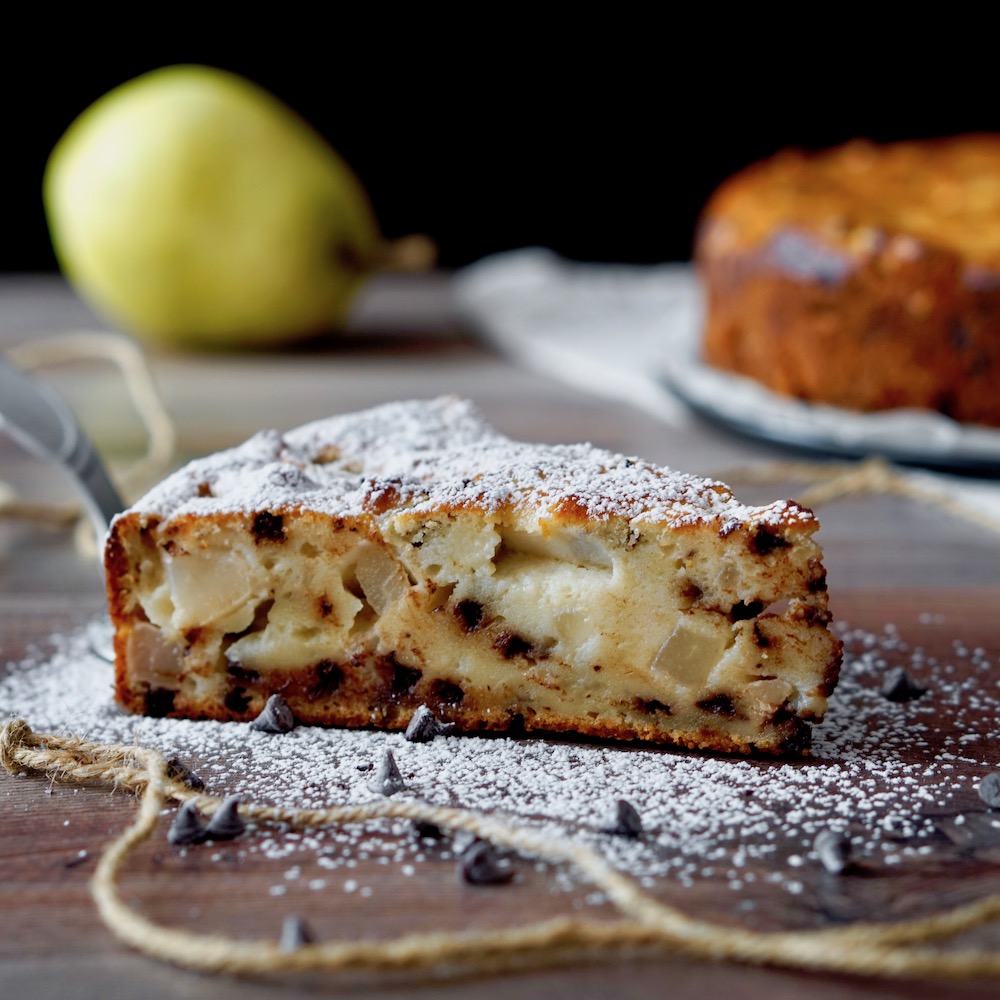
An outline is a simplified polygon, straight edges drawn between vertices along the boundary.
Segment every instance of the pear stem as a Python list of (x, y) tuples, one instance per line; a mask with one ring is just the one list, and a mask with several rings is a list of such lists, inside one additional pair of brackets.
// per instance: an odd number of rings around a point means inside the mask
[(433, 240), (425, 234), (414, 234), (385, 242), (380, 253), (375, 262), (376, 269), (391, 272), (417, 272), (430, 270), (435, 265), (437, 258), (437, 247)]

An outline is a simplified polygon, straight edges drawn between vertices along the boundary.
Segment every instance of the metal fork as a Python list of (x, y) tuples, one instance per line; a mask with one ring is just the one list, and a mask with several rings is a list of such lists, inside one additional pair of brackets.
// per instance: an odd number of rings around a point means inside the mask
[[(0, 429), (31, 454), (67, 468), (79, 485), (83, 504), (99, 540), (104, 539), (112, 518), (126, 506), (110, 478), (94, 447), (65, 401), (45, 385), (22, 371), (0, 354)], [(110, 622), (105, 618), (90, 629), (90, 644), (95, 653), (113, 663), (114, 659)]]
[(113, 516), (124, 509), (125, 505), (93, 446), (65, 401), (45, 385), (22, 371), (0, 354), (0, 429), (30, 453), (42, 459), (64, 466), (79, 484), (85, 509), (100, 539), (104, 537)]

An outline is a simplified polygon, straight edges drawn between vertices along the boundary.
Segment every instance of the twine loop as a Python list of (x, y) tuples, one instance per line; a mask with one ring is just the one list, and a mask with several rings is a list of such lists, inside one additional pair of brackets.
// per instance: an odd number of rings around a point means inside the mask
[(33, 733), (26, 721), (20, 718), (14, 718), (5, 722), (0, 729), (0, 764), (8, 773), (15, 775), (26, 773), (28, 769), (19, 763), (17, 757), (18, 751), (24, 746), (28, 745)]
[(607, 896), (621, 916), (616, 920), (561, 916), (499, 930), (419, 931), (384, 940), (329, 940), (284, 952), (278, 942), (237, 940), (158, 925), (124, 901), (117, 882), (131, 852), (154, 832), (168, 801), (192, 801), (200, 809), (218, 808), (221, 798), (196, 792), (169, 771), (163, 754), (147, 748), (95, 743), (77, 738), (34, 734), (24, 719), (14, 718), (0, 727), (0, 764), (13, 775), (31, 770), (78, 783), (96, 781), (140, 793), (137, 812), (129, 826), (104, 849), (90, 887), (100, 918), (121, 941), (154, 958), (197, 971), (238, 975), (359, 971), (378, 975), (397, 970), (437, 977), (457, 971), (489, 973), (551, 966), (623, 955), (681, 955), (696, 959), (884, 977), (925, 976), (948, 980), (1000, 975), (1000, 954), (981, 950), (938, 950), (924, 945), (942, 942), (1000, 917), (1000, 896), (992, 896), (930, 917), (886, 923), (862, 923), (822, 930), (762, 932), (697, 919), (648, 895), (631, 879), (611, 867), (596, 850), (570, 840), (554, 838), (498, 818), (417, 801), (381, 801), (308, 810), (244, 803), (239, 812), (253, 821), (301, 828), (365, 822), (384, 818), (428, 820), (453, 831), (462, 830), (533, 857), (570, 865)]

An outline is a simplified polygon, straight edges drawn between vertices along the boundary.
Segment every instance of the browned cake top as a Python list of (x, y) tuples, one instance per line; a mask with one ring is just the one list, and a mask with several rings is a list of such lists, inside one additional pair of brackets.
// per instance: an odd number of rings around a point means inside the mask
[[(955, 251), (970, 262), (1000, 268), (1000, 135), (973, 135), (940, 140), (876, 145), (861, 139), (817, 154), (788, 149), (735, 175), (719, 189), (707, 205), (705, 217), (713, 223), (710, 237), (715, 251), (755, 244), (772, 236), (776, 224), (792, 229), (798, 224), (823, 237), (828, 244), (849, 254), (871, 252), (871, 241), (879, 234), (908, 236), (917, 241)], [(920, 252), (916, 244), (900, 241), (900, 255)]]
[(392, 403), (363, 412), (328, 418), (287, 433), (262, 431), (241, 446), (195, 461), (172, 475), (131, 508), (142, 516), (166, 517), (299, 509), (340, 517), (374, 515), (402, 507), (414, 512), (468, 509), (490, 512), (505, 510), (566, 520), (618, 517), (679, 526), (709, 521), (732, 526), (742, 522), (811, 531), (817, 526), (812, 512), (786, 500), (753, 509), (738, 503), (727, 486), (585, 445), (538, 445), (513, 442), (490, 428), (468, 402), (449, 397), (434, 400)]

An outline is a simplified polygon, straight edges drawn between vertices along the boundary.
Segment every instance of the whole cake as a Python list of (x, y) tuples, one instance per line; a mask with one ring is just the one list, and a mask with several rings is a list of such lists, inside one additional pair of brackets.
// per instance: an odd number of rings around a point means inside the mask
[(1000, 136), (980, 135), (878, 146), (861, 140), (819, 154), (787, 150), (732, 177), (717, 190), (703, 212), (694, 254), (706, 294), (705, 359), (712, 366), (746, 375), (785, 395), (862, 411), (907, 407), (934, 409), (965, 423), (1000, 424)]
[(825, 575), (812, 512), (787, 500), (760, 507), (743, 506), (725, 486), (587, 446), (542, 446), (512, 442), (486, 425), (468, 402), (448, 398), (398, 404), (316, 422), (288, 433), (262, 432), (240, 447), (197, 461), (173, 475), (113, 522), (106, 547), (107, 586), (115, 636), (117, 698), (130, 710), (147, 714), (225, 720), (252, 720), (278, 692), (300, 723), (404, 728), (421, 706), (462, 730), (560, 731), (742, 752), (803, 750), (837, 680), (841, 646), (829, 631)]

